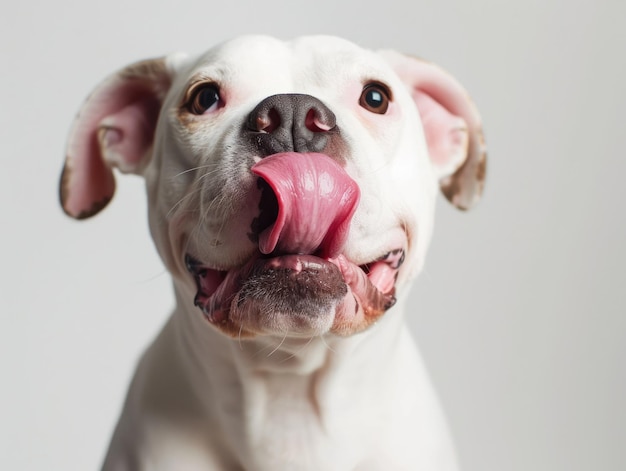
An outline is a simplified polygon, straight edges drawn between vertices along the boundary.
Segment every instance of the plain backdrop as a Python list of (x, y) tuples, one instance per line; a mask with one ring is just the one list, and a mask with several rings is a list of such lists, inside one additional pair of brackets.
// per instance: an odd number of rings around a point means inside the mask
[(368, 47), (388, 47), (425, 57), (445, 67), (467, 87), (482, 113), (489, 150), (488, 182), (483, 202), (469, 213), (460, 213), (440, 199), (434, 240), (425, 269), (411, 293), (412, 314), (407, 316), (440, 393), (465, 471), (609, 471), (626, 469), (626, 254), (626, 175), (626, 4), (623, 0), (425, 1), (201, 1), (111, 1), (35, 0), (3, 4), (0, 18), (0, 470), (87, 470), (99, 467), (137, 358), (163, 323), (173, 304), (171, 285), (148, 235), (143, 182), (137, 177), (118, 178), (118, 193), (108, 209), (92, 220), (77, 223), (65, 217), (58, 207), (57, 187), (67, 132), (80, 103), (103, 77), (129, 62), (174, 51), (200, 52), (219, 41), (244, 33), (266, 33), (285, 38), (311, 33), (338, 34)]

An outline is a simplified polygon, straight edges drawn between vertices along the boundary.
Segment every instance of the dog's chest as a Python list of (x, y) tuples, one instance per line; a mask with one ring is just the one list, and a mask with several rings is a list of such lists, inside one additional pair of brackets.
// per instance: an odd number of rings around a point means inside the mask
[(341, 421), (327, 415), (328, 404), (320, 404), (314, 377), (283, 377), (250, 385), (247, 408), (247, 424), (248, 450), (255, 470), (274, 470), (278, 469), (327, 471), (353, 469), (359, 459), (357, 436), (346, 437)]

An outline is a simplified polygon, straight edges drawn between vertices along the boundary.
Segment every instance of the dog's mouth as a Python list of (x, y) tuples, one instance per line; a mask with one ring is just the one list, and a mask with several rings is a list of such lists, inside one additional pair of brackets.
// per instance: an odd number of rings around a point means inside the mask
[[(357, 266), (342, 255), (329, 260), (310, 255), (284, 255), (268, 258), (260, 255), (239, 268), (226, 271), (220, 271), (209, 268), (188, 254), (185, 258), (187, 269), (194, 278), (197, 290), (194, 302), (203, 312), (207, 320), (231, 335), (248, 336), (270, 330), (282, 331), (287, 330), (294, 334), (321, 329), (307, 326), (313, 321), (319, 321), (321, 316), (328, 313), (334, 314), (334, 319), (322, 320), (322, 329), (341, 335), (349, 335), (362, 331), (373, 323), (395, 304), (395, 283), (399, 269), (404, 259), (404, 249), (396, 249), (369, 263)], [(288, 325), (288, 329), (272, 328), (253, 316), (270, 316), (282, 326)], [(282, 315), (290, 317), (290, 322), (277, 318)]]
[(195, 305), (201, 309), (208, 321), (229, 335), (244, 337), (270, 333), (314, 335), (330, 332), (340, 335), (349, 335), (364, 330), (384, 314), (395, 302), (395, 283), (405, 256), (406, 237), (400, 230), (372, 260), (358, 264), (348, 259), (343, 252), (348, 235), (350, 223), (359, 201), (359, 187), (335, 161), (323, 154), (284, 153), (265, 157), (252, 167), (252, 172), (259, 177), (261, 196), (259, 216), (252, 222), (249, 237), (258, 242), (258, 250), (244, 265), (228, 270), (216, 270), (189, 253), (185, 253), (185, 264), (196, 285)]

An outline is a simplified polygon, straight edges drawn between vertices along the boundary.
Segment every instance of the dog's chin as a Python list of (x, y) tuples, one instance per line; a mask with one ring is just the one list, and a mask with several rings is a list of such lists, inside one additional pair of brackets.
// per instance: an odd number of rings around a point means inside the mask
[(338, 267), (332, 263), (313, 256), (286, 255), (265, 260), (260, 258), (253, 264), (250, 273), (241, 283), (241, 287), (236, 293), (230, 306), (230, 320), (236, 324), (258, 333), (281, 333), (296, 336), (315, 336), (329, 331), (332, 327), (336, 311), (349, 291)]
[(312, 255), (281, 255), (270, 257), (255, 256), (242, 266), (228, 271), (213, 270), (188, 254), (184, 257), (187, 269), (194, 279), (197, 291), (195, 302), (210, 323), (225, 334), (236, 338), (248, 338), (260, 335), (276, 335), (294, 337), (310, 337), (331, 333), (342, 336), (348, 336), (365, 330), (385, 313), (395, 302), (395, 278), (404, 258), (404, 249), (398, 249), (387, 253), (370, 263), (359, 266), (351, 263), (343, 254), (329, 260)]

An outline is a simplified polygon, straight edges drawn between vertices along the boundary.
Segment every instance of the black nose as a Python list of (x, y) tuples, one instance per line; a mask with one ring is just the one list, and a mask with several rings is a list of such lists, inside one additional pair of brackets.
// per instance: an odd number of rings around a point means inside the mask
[(257, 105), (248, 117), (247, 128), (250, 133), (254, 144), (263, 156), (283, 152), (322, 152), (327, 145), (330, 133), (336, 130), (336, 118), (333, 112), (319, 100), (313, 96), (301, 94), (280, 94), (268, 97)]

